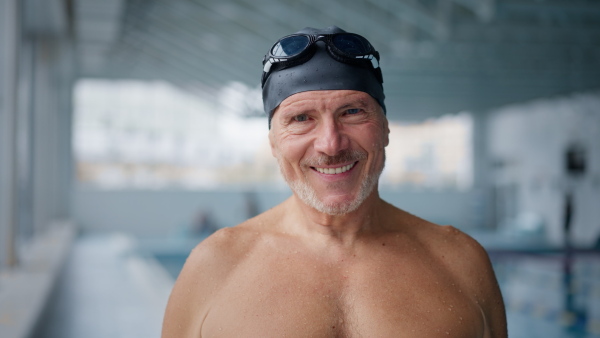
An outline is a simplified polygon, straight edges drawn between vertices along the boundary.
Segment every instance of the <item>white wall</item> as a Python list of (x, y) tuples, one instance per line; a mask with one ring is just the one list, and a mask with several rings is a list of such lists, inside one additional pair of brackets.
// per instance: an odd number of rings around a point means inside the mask
[[(75, 222), (86, 232), (120, 231), (140, 236), (166, 236), (175, 234), (194, 221), (196, 214), (202, 210), (209, 211), (220, 226), (233, 226), (247, 219), (244, 191), (232, 190), (224, 191), (142, 190), (92, 190), (79, 188), (73, 191), (72, 209)], [(405, 192), (383, 191), (381, 194), (384, 199), (401, 208), (431, 221), (442, 224), (451, 224), (461, 228), (475, 227), (484, 217), (478, 204), (478, 194), (474, 192)], [(255, 192), (259, 211), (265, 211), (291, 196), (289, 190), (265, 191)]]
[[(515, 196), (518, 213), (535, 213), (543, 218), (550, 241), (557, 243), (563, 243), (563, 221), (565, 192), (570, 189), (574, 191), (575, 213), (572, 225), (573, 239), (578, 245), (592, 245), (600, 235), (600, 91), (582, 94), (552, 98), (547, 98), (509, 106), (491, 112), (488, 127), (489, 156), (497, 165), (493, 173), (493, 184), (498, 187), (514, 186), (516, 191)], [(567, 146), (574, 142), (580, 143), (587, 148), (587, 170), (585, 175), (579, 179), (573, 179), (566, 174), (564, 155)]]

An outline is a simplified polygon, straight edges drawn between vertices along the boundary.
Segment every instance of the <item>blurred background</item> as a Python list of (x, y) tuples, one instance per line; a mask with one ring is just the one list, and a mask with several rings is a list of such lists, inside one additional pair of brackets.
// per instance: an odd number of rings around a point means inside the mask
[(511, 337), (600, 337), (600, 2), (589, 0), (391, 0), (0, 0), (0, 335), (5, 337), (158, 337), (168, 293), (191, 248), (217, 228), (233, 226), (283, 201), (291, 195), (268, 148), (268, 129), (260, 95), (261, 60), (277, 38), (308, 26), (320, 28), (335, 25), (367, 37), (380, 52), (391, 137), (380, 185), (381, 195), (392, 204), (438, 224), (452, 224), (478, 239), (490, 253), (504, 295)]

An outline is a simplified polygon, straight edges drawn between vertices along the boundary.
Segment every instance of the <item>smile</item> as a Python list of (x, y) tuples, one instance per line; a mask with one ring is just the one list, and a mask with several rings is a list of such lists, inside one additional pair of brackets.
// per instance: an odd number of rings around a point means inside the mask
[(320, 173), (325, 174), (340, 174), (345, 172), (351, 169), (356, 163), (356, 162), (341, 167), (333, 168), (323, 168), (313, 167), (314, 169)]

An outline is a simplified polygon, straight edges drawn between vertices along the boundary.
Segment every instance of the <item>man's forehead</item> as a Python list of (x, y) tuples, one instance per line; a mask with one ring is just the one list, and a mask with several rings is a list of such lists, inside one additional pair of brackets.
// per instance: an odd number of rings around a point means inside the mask
[(332, 108), (349, 104), (361, 104), (367, 106), (376, 105), (377, 101), (370, 95), (362, 91), (348, 90), (316, 90), (314, 91), (307, 91), (294, 94), (285, 99), (281, 104), (279, 108), (284, 109), (288, 107), (305, 106), (309, 107), (312, 106), (318, 106)]

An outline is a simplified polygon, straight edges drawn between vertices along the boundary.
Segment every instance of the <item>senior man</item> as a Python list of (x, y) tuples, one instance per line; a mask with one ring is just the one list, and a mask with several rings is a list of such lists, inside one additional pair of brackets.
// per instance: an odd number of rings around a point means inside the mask
[(162, 337), (507, 337), (506, 321), (503, 301), (487, 254), (476, 241), (453, 227), (435, 225), (390, 205), (379, 197), (378, 179), (384, 166), (389, 131), (385, 110), (379, 55), (365, 38), (333, 26), (322, 30), (307, 28), (278, 40), (263, 60), (263, 100), (269, 119), (269, 138), (272, 152), (294, 194), (281, 204), (237, 226), (220, 230), (197, 246), (190, 255), (173, 289), (165, 315)]

